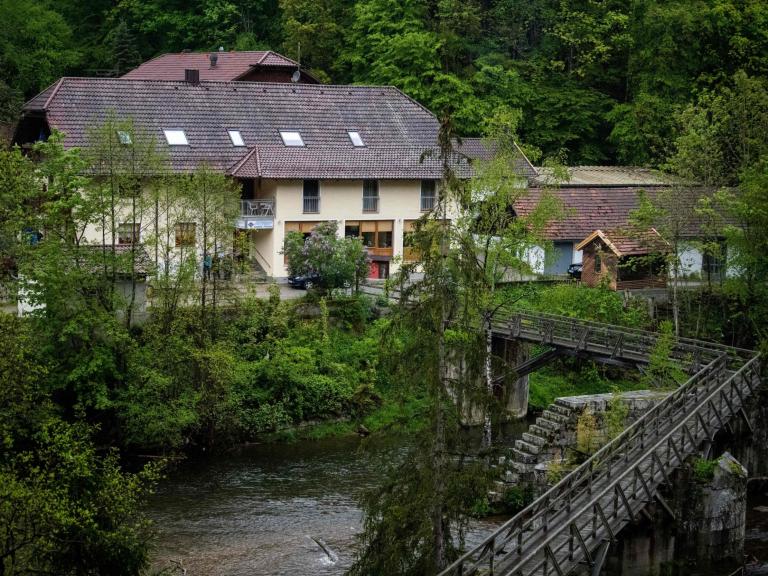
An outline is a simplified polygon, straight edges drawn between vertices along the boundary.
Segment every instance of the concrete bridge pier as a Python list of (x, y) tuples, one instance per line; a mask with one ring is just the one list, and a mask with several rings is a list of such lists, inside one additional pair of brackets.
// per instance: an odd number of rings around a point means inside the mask
[[(524, 418), (528, 411), (529, 385), (529, 374), (518, 377), (512, 372), (508, 372), (504, 379), (500, 395), (502, 404), (509, 418)], [(512, 367), (517, 366), (529, 359), (531, 345), (519, 340), (500, 338), (494, 338), (493, 345), (494, 356), (501, 359), (504, 367)]]
[[(522, 341), (499, 338), (494, 338), (492, 342), (492, 354), (494, 358), (494, 373), (505, 375), (497, 381), (494, 392), (496, 398), (499, 402), (505, 419), (523, 418), (527, 415), (528, 407), (529, 379), (528, 374), (518, 378), (510, 368), (520, 364), (529, 358), (531, 345)], [(466, 358), (461, 353), (453, 353), (448, 359), (444, 368), (443, 380), (447, 390), (459, 408), (463, 424), (467, 426), (483, 425), (485, 414), (486, 386), (484, 373), (469, 368)], [(457, 382), (473, 382), (473, 386), (458, 386)]]

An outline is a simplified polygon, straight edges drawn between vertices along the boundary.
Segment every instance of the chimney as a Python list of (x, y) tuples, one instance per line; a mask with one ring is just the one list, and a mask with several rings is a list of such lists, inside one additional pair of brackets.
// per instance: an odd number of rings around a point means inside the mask
[(185, 69), (185, 81), (191, 84), (196, 85), (200, 83), (200, 74), (198, 69)]
[(218, 54), (214, 52), (209, 55), (210, 63), (210, 67), (212, 68), (216, 67), (217, 62), (218, 58)]

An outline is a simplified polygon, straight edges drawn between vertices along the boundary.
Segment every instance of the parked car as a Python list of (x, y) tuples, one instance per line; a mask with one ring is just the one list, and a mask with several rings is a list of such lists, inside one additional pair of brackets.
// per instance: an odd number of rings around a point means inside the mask
[(321, 277), (316, 273), (309, 273), (304, 275), (290, 276), (288, 278), (288, 283), (291, 287), (299, 289), (310, 289), (319, 283)]
[(580, 280), (582, 275), (583, 263), (574, 263), (569, 266), (567, 272), (568, 276), (574, 279)]

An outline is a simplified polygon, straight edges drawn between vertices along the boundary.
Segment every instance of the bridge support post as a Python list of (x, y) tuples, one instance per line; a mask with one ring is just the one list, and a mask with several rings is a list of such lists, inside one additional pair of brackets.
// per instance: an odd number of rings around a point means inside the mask
[[(529, 374), (518, 378), (514, 374), (510, 374), (504, 379), (503, 390), (503, 404), (508, 415), (513, 418), (522, 418), (527, 415), (528, 407), (529, 383)], [(531, 345), (519, 340), (505, 339), (497, 339), (496, 346), (500, 349), (498, 354), (507, 366), (516, 366), (529, 359)]]

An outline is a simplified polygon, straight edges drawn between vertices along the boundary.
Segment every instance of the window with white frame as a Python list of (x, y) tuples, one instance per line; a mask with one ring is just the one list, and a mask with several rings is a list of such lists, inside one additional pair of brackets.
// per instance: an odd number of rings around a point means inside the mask
[(348, 131), (348, 135), (354, 147), (365, 147), (365, 144), (359, 132), (355, 131)]
[(195, 244), (195, 240), (196, 224), (193, 222), (178, 222), (175, 226), (175, 247), (193, 247)]
[(163, 130), (167, 143), (170, 145), (188, 145), (188, 141), (184, 130), (168, 129)]
[(138, 243), (140, 234), (140, 228), (138, 223), (120, 223), (117, 230), (118, 244), (128, 245)]
[(363, 180), (363, 212), (378, 212), (379, 208), (379, 184), (377, 180)]
[(233, 145), (237, 147), (241, 147), (245, 146), (245, 144), (240, 131), (238, 130), (228, 130), (229, 136)]
[(285, 146), (297, 147), (301, 147), (305, 146), (304, 142), (301, 135), (299, 131), (280, 131), (281, 138)]
[(433, 180), (421, 180), (420, 205), (420, 210), (423, 212), (427, 212), (433, 210), (436, 202), (436, 182)]

